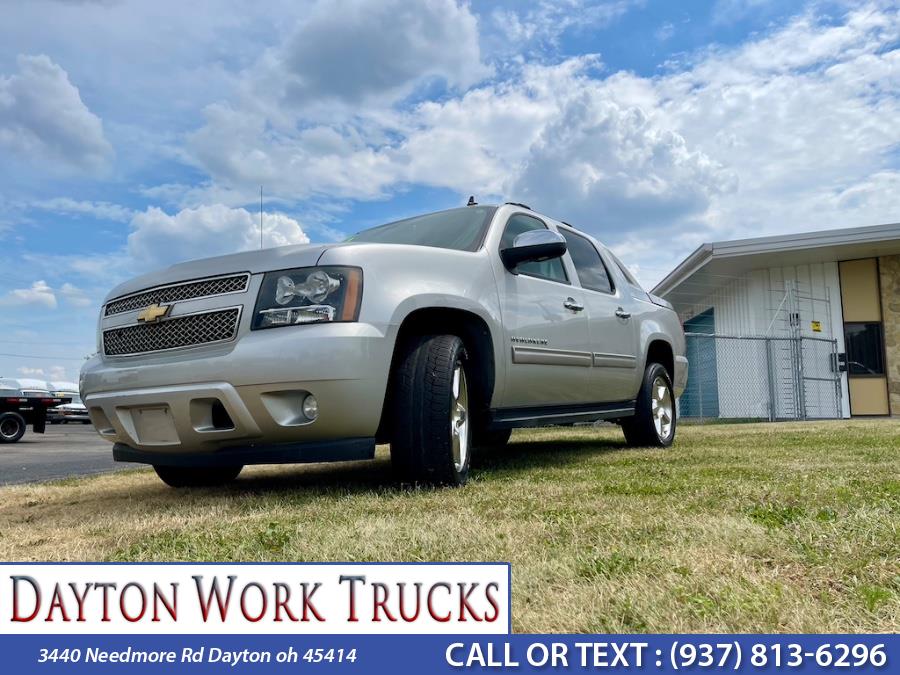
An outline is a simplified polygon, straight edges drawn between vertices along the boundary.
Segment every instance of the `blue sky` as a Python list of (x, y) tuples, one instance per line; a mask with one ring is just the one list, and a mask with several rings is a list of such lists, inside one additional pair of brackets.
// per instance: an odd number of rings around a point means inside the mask
[(201, 0), (192, 3), (38, 0), (4, 6), (0, 40), (0, 375), (74, 380), (81, 358), (95, 350), (96, 316), (104, 294), (122, 279), (175, 261), (257, 247), (258, 187), (263, 184), (267, 245), (335, 240), (364, 227), (424, 211), (462, 204), (470, 193), (485, 201), (519, 200), (594, 233), (615, 249), (649, 287), (703, 241), (899, 221), (900, 212), (900, 10), (895, 2), (777, 2), (773, 0), (659, 1), (650, 0), (427, 1), (359, 0), (246, 2)]

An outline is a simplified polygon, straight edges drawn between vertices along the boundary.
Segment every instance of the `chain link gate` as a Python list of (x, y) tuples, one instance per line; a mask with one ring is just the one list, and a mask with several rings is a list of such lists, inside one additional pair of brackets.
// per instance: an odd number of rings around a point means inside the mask
[(686, 418), (721, 418), (776, 421), (781, 420), (831, 419), (842, 417), (842, 398), (841, 375), (837, 368), (838, 345), (835, 339), (805, 336), (735, 336), (686, 332), (686, 350), (689, 361), (688, 385), (679, 402), (679, 415)]

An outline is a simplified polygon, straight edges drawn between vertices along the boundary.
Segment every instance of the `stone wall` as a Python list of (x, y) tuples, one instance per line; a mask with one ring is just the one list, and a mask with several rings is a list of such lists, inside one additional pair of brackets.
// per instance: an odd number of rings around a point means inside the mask
[(891, 413), (895, 416), (900, 416), (900, 255), (879, 257), (882, 311), (884, 324), (884, 333), (887, 363), (888, 383)]

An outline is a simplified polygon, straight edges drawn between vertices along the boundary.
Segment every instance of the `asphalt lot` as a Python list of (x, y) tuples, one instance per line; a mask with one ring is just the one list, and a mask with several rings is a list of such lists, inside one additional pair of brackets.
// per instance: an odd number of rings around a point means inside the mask
[(112, 458), (112, 445), (98, 436), (92, 425), (68, 424), (64, 425), (48, 425), (46, 433), (42, 435), (33, 433), (30, 427), (23, 438), (17, 443), (0, 445), (0, 485), (52, 480), (74, 476), (100, 473), (136, 466), (114, 462)]

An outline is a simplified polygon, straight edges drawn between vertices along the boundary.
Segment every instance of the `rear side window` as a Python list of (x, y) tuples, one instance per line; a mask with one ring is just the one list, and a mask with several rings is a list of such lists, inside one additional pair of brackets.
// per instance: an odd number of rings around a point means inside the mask
[(595, 247), (589, 240), (570, 231), (561, 228), (561, 232), (567, 242), (568, 251), (572, 259), (582, 286), (587, 289), (607, 293), (612, 293), (614, 289), (613, 284), (605, 265)]
[(607, 250), (607, 252), (616, 264), (629, 284), (630, 284), (637, 289), (643, 290), (639, 283), (625, 265), (614, 255)]
[[(518, 273), (568, 284), (568, 280), (561, 257), (547, 261), (523, 263), (516, 268)], [(516, 237), (525, 232), (541, 229), (549, 229), (542, 221), (524, 214), (516, 214), (509, 219), (501, 239), (500, 250), (512, 247)]]

